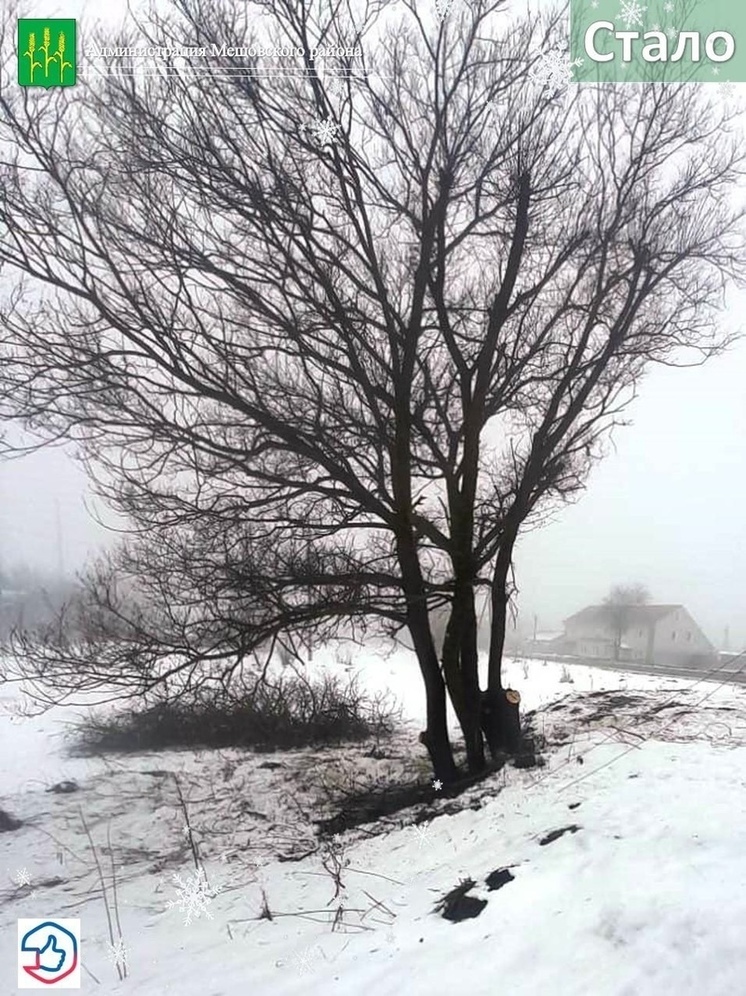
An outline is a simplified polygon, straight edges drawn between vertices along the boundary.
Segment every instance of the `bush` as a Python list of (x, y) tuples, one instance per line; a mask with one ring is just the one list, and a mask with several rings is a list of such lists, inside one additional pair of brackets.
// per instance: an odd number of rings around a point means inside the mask
[(355, 679), (343, 683), (338, 677), (328, 676), (312, 681), (296, 673), (290, 676), (280, 676), (275, 682), (263, 681), (250, 689), (235, 690), (215, 689), (187, 694), (149, 706), (134, 708), (112, 716), (88, 716), (75, 732), (74, 752), (81, 754), (136, 751), (183, 747), (210, 747), (249, 746), (267, 749), (279, 749), (380, 738), (393, 733), (399, 713), (390, 699), (380, 696), (372, 698), (361, 692)]

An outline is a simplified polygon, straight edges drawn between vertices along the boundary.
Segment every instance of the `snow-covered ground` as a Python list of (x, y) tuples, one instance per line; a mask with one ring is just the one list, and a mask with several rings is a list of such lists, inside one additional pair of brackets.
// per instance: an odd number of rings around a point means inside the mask
[[(83, 992), (135, 996), (282, 996), (286, 994), (496, 994), (525, 996), (740, 996), (746, 987), (746, 747), (746, 690), (534, 661), (508, 663), (506, 677), (547, 742), (544, 767), (503, 770), (457, 800), (440, 798), (319, 844), (311, 821), (335, 790), (388, 775), (417, 745), (423, 710), (420, 679), (411, 655), (353, 651), (346, 663), (334, 663), (332, 651), (316, 654), (311, 667), (358, 671), (367, 688), (392, 691), (403, 707), (406, 726), (388, 745), (265, 754), (242, 751), (174, 751), (92, 759), (66, 757), (62, 734), (80, 711), (67, 706), (27, 719), (8, 685), (0, 698), (0, 807), (24, 822), (22, 828), (0, 834), (0, 993), (16, 991), (16, 918), (81, 918)], [(474, 919), (451, 923), (434, 910), (439, 900), (467, 877), (475, 881), (469, 895), (487, 903)], [(128, 974), (121, 980), (110, 945), (105, 897), (115, 939), (122, 938)], [(514, 877), (498, 890), (486, 887), (487, 875), (508, 867)], [(77, 782), (77, 792), (47, 791), (64, 780)], [(207, 877), (195, 872), (195, 851)]]

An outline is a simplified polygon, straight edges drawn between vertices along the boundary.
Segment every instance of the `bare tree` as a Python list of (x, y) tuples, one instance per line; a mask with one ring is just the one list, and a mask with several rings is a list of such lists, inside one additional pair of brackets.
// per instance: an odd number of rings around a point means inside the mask
[[(565, 100), (531, 81), (537, 59), (562, 38), (563, 11), (522, 22), (506, 16), (503, 0), (475, 0), (438, 24), (415, 4), (368, 3), (268, 0), (260, 5), (272, 45), (293, 45), (297, 70), (266, 78), (246, 48), (254, 39), (248, 9), (236, 0), (175, 0), (168, 13), (160, 6), (122, 45), (183, 39), (210, 52), (213, 71), (178, 71), (142, 79), (112, 75), (57, 92), (0, 88), (0, 257), (13, 281), (2, 310), (0, 410), (48, 439), (72, 439), (107, 501), (130, 523), (131, 536), (91, 577), (86, 629), (22, 642), (15, 649), (40, 674), (75, 688), (116, 681), (131, 690), (148, 688), (172, 671), (196, 676), (215, 665), (230, 671), (280, 639), (331, 636), (342, 626), (408, 629), (421, 670), (427, 702), (427, 745), (435, 771), (445, 782), (457, 776), (446, 720), (446, 696), (455, 706), (472, 772), (511, 737), (501, 671), (515, 539), (551, 506), (577, 493), (648, 362), (700, 362), (727, 344), (717, 318), (724, 289), (742, 265), (742, 219), (728, 199), (744, 165), (729, 112), (688, 85), (584, 86)], [(487, 688), (479, 686), (476, 603), (482, 591), (492, 606)], [(335, 57), (342, 87), (331, 94), (310, 50), (320, 43), (363, 53)], [(445, 608), (450, 613), (440, 656), (432, 635), (431, 612)]]
[(650, 601), (650, 593), (644, 584), (637, 582), (628, 584), (617, 584), (612, 586), (603, 604), (607, 607), (613, 631), (614, 643), (614, 660), (619, 661), (623, 635), (634, 613), (634, 607), (646, 604)]

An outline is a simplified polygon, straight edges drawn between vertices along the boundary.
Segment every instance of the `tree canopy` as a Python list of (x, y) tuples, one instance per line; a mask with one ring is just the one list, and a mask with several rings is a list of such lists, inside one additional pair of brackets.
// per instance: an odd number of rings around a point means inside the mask
[[(728, 282), (741, 278), (743, 231), (731, 194), (744, 169), (733, 114), (688, 84), (583, 85), (562, 96), (534, 82), (531, 71), (564, 29), (563, 10), (525, 21), (510, 15), (501, 0), (476, 0), (439, 22), (411, 4), (269, 0), (260, 4), (267, 38), (303, 51), (293, 62), (216, 54), (207, 73), (197, 55), (159, 76), (105, 75), (56, 92), (8, 87), (6, 66), (0, 94), (0, 259), (3, 275), (0, 411), (50, 440), (68, 439), (130, 532), (116, 553), (90, 573), (86, 627), (19, 642), (16, 652), (73, 688), (113, 680), (132, 690), (158, 680), (165, 655), (187, 675), (221, 660), (228, 670), (290, 635), (317, 639), (374, 622), (388, 632), (408, 629), (422, 671), (428, 703), (428, 748), (440, 777), (455, 776), (446, 726), (446, 693), (455, 706), (473, 770), (484, 765), (476, 628), (476, 600), (483, 591), (492, 606), (487, 692), (498, 697), (514, 547), (519, 532), (550, 506), (578, 493), (649, 362), (700, 362), (728, 343), (718, 314)], [(115, 40), (121, 46), (179, 38), (219, 53), (254, 41), (249, 10), (235, 0), (176, 0)], [(429, 614), (444, 607), (450, 616), (441, 653), (436, 651)], [(325, 60), (324, 73), (310, 51), (321, 43), (364, 53)]]

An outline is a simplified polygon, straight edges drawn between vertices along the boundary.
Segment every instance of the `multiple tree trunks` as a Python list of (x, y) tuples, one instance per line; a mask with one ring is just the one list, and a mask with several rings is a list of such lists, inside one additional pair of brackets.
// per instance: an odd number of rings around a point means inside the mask
[[(502, 754), (519, 754), (524, 748), (520, 712), (520, 695), (516, 690), (502, 688), (493, 693), (486, 691), (481, 692), (480, 717), (481, 734), (483, 735), (493, 759)], [(458, 771), (438, 749), (438, 737), (431, 737), (426, 730), (420, 733), (419, 741), (427, 748), (433, 762), (435, 773), (448, 783), (458, 777)], [(478, 774), (477, 770), (470, 763), (469, 770), (471, 774)]]

